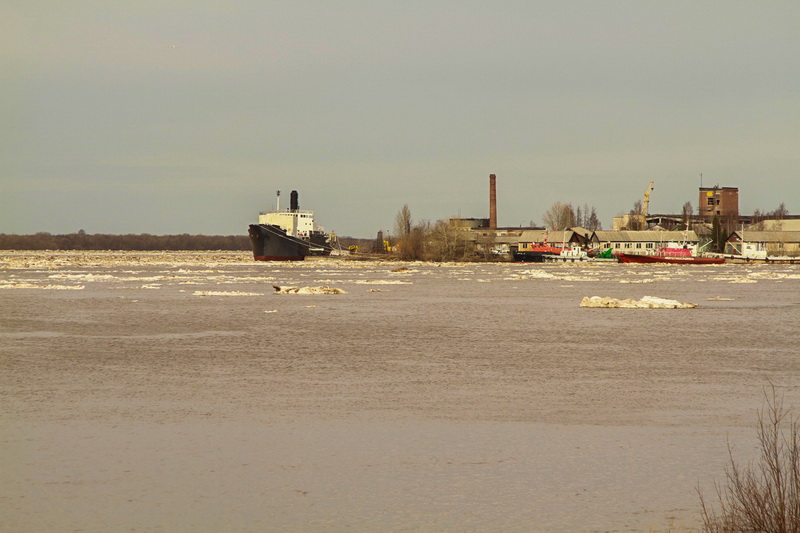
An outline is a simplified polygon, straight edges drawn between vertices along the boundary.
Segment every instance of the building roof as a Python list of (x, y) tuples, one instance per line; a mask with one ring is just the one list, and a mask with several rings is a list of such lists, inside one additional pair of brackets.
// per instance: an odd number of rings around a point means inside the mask
[(569, 242), (577, 232), (580, 236), (591, 235), (590, 231), (580, 227), (574, 227), (566, 230), (552, 231), (543, 229), (541, 230), (523, 230), (519, 238), (519, 242), (544, 242), (545, 240), (550, 243)]
[(785, 242), (800, 243), (800, 231), (750, 231), (748, 230), (743, 232), (744, 234), (744, 238), (742, 238), (742, 231), (735, 231), (728, 240), (735, 237), (738, 240), (742, 240), (746, 242)]
[(654, 230), (632, 231), (610, 231), (598, 230), (593, 233), (592, 239), (601, 242), (681, 242), (685, 241), (692, 242), (696, 242), (699, 240), (695, 231), (672, 231)]
[(800, 220), (796, 219), (783, 219), (779, 220), (764, 220), (762, 223), (765, 230), (770, 231), (800, 231)]

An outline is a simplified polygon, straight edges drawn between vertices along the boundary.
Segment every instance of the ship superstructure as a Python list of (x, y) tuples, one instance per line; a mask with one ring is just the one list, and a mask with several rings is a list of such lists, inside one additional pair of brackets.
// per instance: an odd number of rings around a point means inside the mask
[(329, 255), (332, 249), (329, 242), (329, 238), (321, 227), (316, 224), (313, 212), (300, 210), (297, 191), (291, 191), (289, 209), (280, 210), (280, 191), (277, 191), (276, 209), (272, 211), (259, 212), (258, 224), (250, 225), (249, 232), (255, 260), (302, 260), (308, 255)]
[(304, 240), (309, 240), (320, 235), (324, 236), (324, 230), (316, 224), (313, 211), (303, 210), (299, 210), (298, 191), (291, 191), (290, 198), (290, 208), (282, 210), (280, 208), (280, 191), (277, 191), (277, 202), (276, 209), (272, 211), (259, 212), (259, 224), (269, 224), (280, 227), (290, 236)]

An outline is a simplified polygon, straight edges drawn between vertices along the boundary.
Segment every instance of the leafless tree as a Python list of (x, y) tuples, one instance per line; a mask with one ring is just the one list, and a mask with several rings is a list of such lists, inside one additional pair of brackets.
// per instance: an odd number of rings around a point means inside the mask
[(782, 202), (778, 208), (768, 214), (770, 218), (781, 220), (785, 218), (789, 213), (785, 203)]
[(682, 211), (682, 216), (683, 224), (688, 228), (694, 214), (692, 203), (688, 201), (683, 204)]
[(400, 259), (409, 260), (420, 260), (427, 259), (431, 230), (431, 226), (430, 222), (423, 220), (412, 226), (409, 232), (396, 240), (396, 246), (398, 250), (397, 255)]
[(410, 233), (412, 228), (412, 221), (410, 209), (406, 203), (398, 212), (395, 217), (395, 237), (399, 239), (402, 238)]
[(764, 212), (757, 208), (753, 213), (751, 229), (761, 231), (762, 231), (768, 227), (767, 221), (778, 221), (769, 223), (769, 228), (772, 230), (781, 230), (783, 225), (782, 221), (784, 220), (789, 213), (785, 203), (782, 202), (777, 209), (768, 212)]
[(755, 209), (752, 218), (752, 223), (751, 230), (762, 231), (765, 225), (764, 221), (767, 215), (759, 209)]
[(543, 217), (543, 223), (550, 231), (561, 231), (576, 225), (576, 216), (575, 212), (570, 204), (560, 202), (556, 202), (546, 211)]
[(438, 220), (431, 229), (429, 240), (429, 247), (428, 251), (430, 259), (438, 261), (454, 261), (464, 259), (470, 250), (468, 244), (466, 231), (461, 229), (450, 219)]
[(589, 230), (594, 231), (602, 230), (602, 224), (596, 212), (596, 208), (592, 205), (588, 218), (583, 222), (582, 226)]
[(699, 488), (700, 504), (705, 530), (712, 533), (747, 532), (761, 531), (765, 532), (786, 533), (800, 531), (800, 425), (797, 418), (791, 416), (772, 385), (771, 396), (765, 392), (766, 403), (759, 413), (757, 428), (760, 456), (758, 461), (742, 466), (734, 459), (732, 450), (729, 446), (729, 464), (725, 472), (727, 483), (724, 487), (717, 484), (716, 489), (719, 511), (714, 510), (704, 497)]
[(642, 213), (642, 200), (636, 200), (633, 207), (629, 212), (627, 218), (627, 223), (623, 229), (634, 231), (638, 231), (646, 229), (646, 220)]

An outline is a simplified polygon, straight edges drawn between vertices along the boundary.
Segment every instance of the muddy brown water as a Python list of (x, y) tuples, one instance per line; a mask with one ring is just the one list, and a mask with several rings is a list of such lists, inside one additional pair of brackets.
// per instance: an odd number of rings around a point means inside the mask
[[(789, 405), (800, 406), (800, 266), (671, 266), (633, 265), (432, 264), (320, 260), (294, 264), (255, 263), (237, 253), (13, 253), (0, 254), (0, 530), (12, 532), (69, 531), (254, 531), (685, 531), (700, 526), (697, 490), (723, 479), (729, 442), (743, 461), (753, 457), (756, 445), (754, 422), (771, 382)], [(700, 304), (696, 310), (585, 309), (578, 306), (584, 296), (639, 298), (649, 295)], [(275, 294), (272, 285), (342, 288), (345, 295)]]

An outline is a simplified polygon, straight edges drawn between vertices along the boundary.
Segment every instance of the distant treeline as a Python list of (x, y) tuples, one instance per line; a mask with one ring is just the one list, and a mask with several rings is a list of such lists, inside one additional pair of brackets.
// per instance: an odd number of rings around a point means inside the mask
[(38, 233), (31, 235), (14, 235), (0, 234), (0, 249), (5, 250), (113, 250), (146, 251), (171, 250), (251, 250), (251, 245), (248, 235), (211, 236), (207, 235), (191, 235), (187, 234), (171, 235), (132, 234), (122, 235), (100, 234), (87, 234), (82, 231), (77, 233), (58, 235), (47, 233)]

